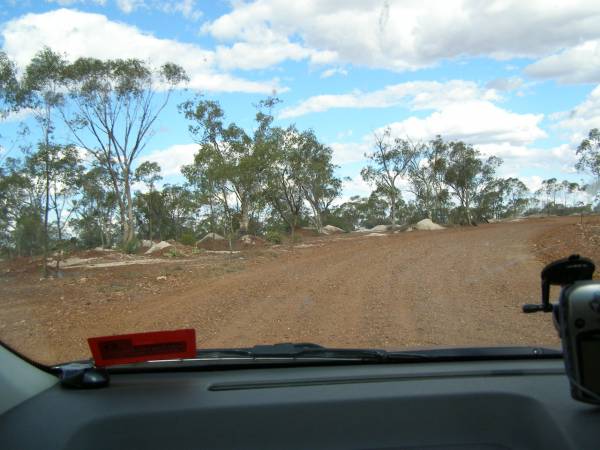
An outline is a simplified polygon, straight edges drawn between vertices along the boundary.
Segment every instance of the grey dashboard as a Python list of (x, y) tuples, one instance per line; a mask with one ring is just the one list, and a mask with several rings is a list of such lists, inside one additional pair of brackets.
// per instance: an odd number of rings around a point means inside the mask
[(571, 399), (562, 361), (554, 360), (420, 363), (205, 371), (113, 374), (109, 388), (93, 390), (68, 390), (55, 385), (0, 416), (0, 448), (5, 449), (133, 449), (218, 449), (222, 448), (299, 449), (339, 448), (346, 449), (600, 449), (600, 408), (576, 402)]

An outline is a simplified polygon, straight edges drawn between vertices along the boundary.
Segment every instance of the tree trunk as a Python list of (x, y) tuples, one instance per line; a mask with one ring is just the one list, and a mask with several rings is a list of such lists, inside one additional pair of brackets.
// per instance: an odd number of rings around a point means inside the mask
[(395, 195), (391, 195), (390, 197), (391, 203), (391, 215), (392, 227), (392, 231), (395, 231), (396, 227), (396, 210), (395, 199), (396, 201)]
[(58, 274), (60, 266), (60, 261), (63, 255), (62, 251), (63, 247), (62, 242), (62, 230), (60, 218), (60, 214), (58, 210), (58, 208), (56, 204), (56, 196), (54, 202), (55, 206), (55, 210), (57, 221), (58, 243), (59, 241), (59, 255), (57, 256), (56, 265), (56, 273)]
[(135, 230), (133, 212), (133, 207), (132, 203), (131, 190), (129, 178), (129, 173), (127, 169), (124, 174), (124, 185), (126, 200), (126, 215), (127, 213), (126, 222), (126, 232), (124, 235), (124, 242), (128, 243), (134, 240), (135, 236)]
[(242, 201), (240, 207), (241, 207), (241, 211), (240, 226), (239, 231), (240, 235), (243, 235), (248, 233), (249, 223), (249, 213), (248, 209), (249, 209), (246, 201)]
[(44, 277), (48, 277), (47, 257), (48, 259), (48, 229), (49, 207), (49, 192), (50, 188), (49, 183), (49, 165), (47, 152), (48, 148), (46, 147), (45, 175), (45, 197), (44, 220), (44, 231), (43, 254), (43, 273)]

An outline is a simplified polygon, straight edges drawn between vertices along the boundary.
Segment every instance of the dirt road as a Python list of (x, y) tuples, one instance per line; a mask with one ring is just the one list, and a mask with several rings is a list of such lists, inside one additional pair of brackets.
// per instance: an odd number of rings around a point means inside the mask
[[(0, 296), (7, 294), (0, 315), (0, 337), (38, 360), (52, 362), (88, 357), (85, 338), (98, 335), (189, 327), (195, 328), (199, 347), (236, 347), (288, 341), (313, 342), (329, 346), (375, 347), (396, 349), (439, 346), (504, 345), (559, 345), (549, 315), (522, 315), (521, 304), (539, 300), (539, 272), (543, 264), (536, 257), (533, 241), (536, 237), (559, 226), (572, 225), (576, 218), (534, 220), (433, 231), (367, 236), (355, 233), (316, 239), (293, 249), (279, 247), (272, 257), (249, 257), (244, 260), (236, 259), (236, 268), (205, 276), (202, 269), (186, 270), (186, 283), (155, 295), (141, 295), (88, 302), (74, 294), (53, 306), (51, 298), (29, 300), (9, 289), (10, 280), (0, 287)], [(113, 277), (125, 277), (115, 267)], [(130, 266), (119, 270), (137, 271)]]

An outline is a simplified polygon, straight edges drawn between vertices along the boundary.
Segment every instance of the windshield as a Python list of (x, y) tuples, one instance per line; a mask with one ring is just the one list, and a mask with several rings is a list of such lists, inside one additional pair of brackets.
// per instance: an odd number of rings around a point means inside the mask
[(597, 194), (600, 186), (600, 2), (449, 1), (297, 2), (270, 0), (221, 2), (133, 0), (48, 0), (44, 2), (5, 2), (0, 18), (0, 340), (37, 362), (48, 364), (91, 358), (87, 338), (164, 330), (195, 329), (197, 349), (233, 349), (288, 342), (339, 348), (405, 350), (429, 348), (533, 346), (559, 348), (560, 342), (549, 315), (523, 315), (524, 303), (540, 303), (540, 271), (547, 262), (576, 253), (598, 261), (600, 237)]

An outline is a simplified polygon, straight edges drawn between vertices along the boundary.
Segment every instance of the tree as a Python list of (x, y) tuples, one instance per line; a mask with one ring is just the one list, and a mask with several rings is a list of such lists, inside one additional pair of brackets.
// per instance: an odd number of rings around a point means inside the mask
[[(239, 230), (241, 234), (247, 234), (250, 218), (260, 202), (260, 196), (264, 183), (263, 176), (269, 163), (268, 159), (268, 151), (270, 128), (273, 118), (270, 111), (279, 100), (275, 98), (268, 98), (257, 105), (258, 111), (255, 117), (257, 128), (251, 136), (234, 122), (224, 126), (225, 114), (218, 102), (205, 100), (195, 102), (189, 101), (180, 105), (180, 109), (188, 120), (192, 121), (189, 130), (201, 146), (200, 151), (204, 153), (203, 161), (214, 166), (214, 173), (220, 181), (220, 186), (224, 191), (232, 194), (239, 206)], [(230, 201), (225, 205), (222, 199), (220, 202), (229, 210), (232, 206)], [(266, 114), (263, 109), (269, 110)]]
[(449, 143), (448, 160), (444, 178), (445, 183), (447, 184), (459, 201), (461, 210), (463, 211), (464, 218), (467, 224), (473, 224), (471, 210), (474, 201), (481, 192), (485, 190), (488, 183), (492, 182), (494, 178), (495, 169), (501, 164), (501, 160), (496, 157), (490, 157), (486, 160), (482, 161), (480, 153), (471, 146), (460, 141)]
[(135, 229), (131, 186), (134, 175), (132, 167), (152, 135), (152, 128), (160, 114), (168, 103), (173, 90), (188, 78), (181, 67), (170, 63), (164, 64), (156, 72), (141, 61), (136, 59), (103, 61), (91, 58), (80, 58), (65, 68), (63, 72), (72, 107), (72, 113), (68, 116), (69, 110), (63, 108), (63, 115), (78, 144), (94, 157), (98, 164), (105, 168), (110, 177), (113, 190), (118, 201), (123, 244), (127, 244), (135, 239)]
[(86, 247), (93, 247), (100, 246), (104, 248), (111, 248), (113, 241), (114, 231), (114, 218), (117, 208), (117, 200), (115, 194), (110, 189), (110, 176), (103, 166), (94, 165), (80, 177), (80, 191), (79, 199), (75, 213), (76, 217), (72, 221), (73, 228), (77, 231), (80, 239)]
[(301, 188), (305, 199), (309, 203), (313, 213), (313, 219), (318, 232), (322, 232), (323, 222), (323, 217), (332, 203), (341, 193), (342, 181), (334, 175), (335, 165), (331, 162), (332, 156), (332, 149), (319, 142), (313, 131), (309, 130), (300, 134), (297, 149), (297, 158), (304, 163), (300, 165), (297, 181)]
[(594, 128), (589, 131), (588, 136), (579, 145), (575, 153), (580, 157), (576, 165), (577, 170), (588, 172), (592, 174), (596, 179), (600, 178), (600, 131), (598, 128)]
[[(55, 144), (40, 145), (37, 151), (26, 158), (27, 173), (30, 178), (43, 180), (45, 193), (44, 210), (44, 233), (45, 237), (44, 256), (46, 255), (49, 238), (49, 211), (54, 212), (54, 229), (56, 233), (57, 246), (62, 250), (63, 244), (63, 232), (71, 217), (76, 207), (76, 202), (73, 198), (79, 186), (79, 175), (83, 170), (77, 150), (74, 146), (63, 146)], [(59, 271), (60, 257), (56, 257), (56, 271)]]
[(49, 48), (45, 48), (37, 53), (26, 68), (19, 91), (19, 103), (25, 107), (30, 108), (39, 127), (41, 135), (36, 156), (37, 165), (36, 174), (43, 178), (45, 195), (43, 211), (44, 236), (43, 255), (43, 270), (44, 276), (48, 275), (47, 263), (49, 239), (50, 188), (53, 177), (57, 175), (55, 166), (59, 148), (52, 143), (55, 126), (54, 119), (54, 112), (63, 104), (64, 100), (62, 89), (62, 72), (65, 66), (65, 61), (61, 56), (53, 52)]
[(285, 129), (275, 129), (270, 148), (270, 163), (266, 177), (266, 185), (264, 193), (270, 205), (283, 221), (290, 228), (292, 241), (294, 242), (295, 231), (303, 210), (304, 198), (304, 191), (300, 182), (302, 175), (304, 162), (302, 158), (300, 148), (303, 144), (303, 137), (293, 125)]
[(506, 204), (506, 213), (510, 212), (513, 216), (517, 216), (519, 214), (527, 207), (528, 201), (527, 197), (528, 190), (527, 186), (520, 180), (514, 177), (511, 177), (503, 180), (503, 194)]
[(449, 148), (439, 135), (434, 140), (430, 141), (428, 145), (421, 145), (421, 149), (411, 163), (408, 172), (410, 184), (409, 188), (415, 197), (415, 201), (426, 217), (437, 222), (445, 222), (447, 218), (447, 205), (449, 198), (449, 194), (444, 182), (444, 176), (446, 168), (446, 155)]
[(162, 179), (160, 174), (161, 170), (160, 166), (155, 162), (145, 161), (136, 168), (135, 173), (135, 180), (144, 183), (150, 191), (144, 196), (140, 196), (144, 198), (145, 205), (148, 211), (148, 239), (153, 240), (153, 219), (156, 215), (156, 204), (158, 199), (155, 190), (155, 184)]
[(388, 126), (381, 134), (375, 134), (375, 148), (373, 152), (365, 155), (372, 163), (361, 171), (361, 175), (366, 182), (373, 183), (378, 191), (387, 196), (390, 204), (390, 212), (392, 228), (396, 228), (396, 208), (397, 200), (400, 195), (400, 191), (397, 186), (397, 180), (406, 174), (412, 164), (419, 154), (421, 150), (420, 146), (413, 145), (410, 141), (391, 137), (391, 130)]
[(4, 118), (18, 106), (17, 100), (19, 89), (15, 65), (4, 52), (0, 51), (0, 119)]
[(545, 207), (548, 215), (550, 213), (550, 198), (552, 197), (553, 201), (552, 202), (554, 208), (556, 205), (556, 194), (558, 191), (560, 185), (557, 183), (557, 179), (553, 177), (553, 178), (546, 179), (542, 181), (542, 188), (541, 186), (542, 191), (545, 195), (546, 199)]

